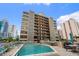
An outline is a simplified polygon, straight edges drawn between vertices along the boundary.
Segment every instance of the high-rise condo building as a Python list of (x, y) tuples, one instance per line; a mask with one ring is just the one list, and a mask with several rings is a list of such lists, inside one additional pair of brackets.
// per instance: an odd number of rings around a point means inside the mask
[(0, 21), (0, 37), (2, 37), (2, 31), (4, 26), (3, 25), (3, 21)]
[(0, 37), (5, 38), (11, 37), (15, 38), (16, 36), (16, 30), (17, 32), (16, 27), (15, 25), (8, 24), (10, 23), (6, 20), (1, 20), (0, 23)]
[(7, 20), (4, 20), (0, 21), (0, 37), (6, 38), (7, 36), (8, 38), (8, 21)]
[(57, 38), (57, 32), (56, 25), (56, 21), (54, 20), (50, 17), (48, 17), (41, 13), (39, 14), (34, 13), (33, 11), (28, 11), (30, 12), (23, 12), (21, 26), (20, 39), (21, 40), (25, 41), (23, 40), (28, 41), (33, 41), (42, 40), (49, 41), (54, 40), (54, 42)]
[(16, 36), (16, 26), (14, 25), (9, 24), (8, 31), (8, 36), (11, 37), (15, 38)]
[(70, 19), (62, 24), (61, 25), (61, 29), (63, 37), (61, 38), (69, 40), (70, 38), (70, 33), (72, 33), (74, 40), (77, 40), (75, 39), (79, 37), (79, 24), (75, 19), (71, 18)]

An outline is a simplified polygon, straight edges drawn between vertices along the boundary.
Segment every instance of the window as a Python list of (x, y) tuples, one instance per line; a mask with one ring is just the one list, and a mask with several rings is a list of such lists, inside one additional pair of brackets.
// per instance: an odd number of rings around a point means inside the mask
[(27, 38), (27, 35), (22, 35), (19, 37), (23, 38)]

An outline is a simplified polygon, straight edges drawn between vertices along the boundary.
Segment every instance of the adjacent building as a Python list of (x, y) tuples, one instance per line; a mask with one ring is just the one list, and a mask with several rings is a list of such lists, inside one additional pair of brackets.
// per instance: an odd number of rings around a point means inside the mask
[(7, 36), (8, 38), (8, 21), (6, 20), (2, 20), (4, 21), (0, 21), (0, 37), (6, 38)]
[(10, 23), (6, 20), (1, 20), (0, 23), (0, 37), (5, 38), (11, 37), (15, 38), (16, 36), (16, 26), (14, 25), (8, 24)]
[(65, 39), (69, 40), (70, 38), (70, 34), (71, 32), (75, 41), (78, 37), (79, 39), (79, 24), (75, 19), (71, 18), (70, 19), (62, 24), (61, 24), (62, 36), (63, 34), (62, 38)]
[(22, 20), (21, 24), (22, 22), (21, 26), (20, 39), (21, 40), (25, 41), (23, 40), (28, 41), (32, 41), (43, 40), (47, 41), (56, 40), (57, 38), (57, 32), (56, 25), (56, 21), (54, 20), (50, 17), (45, 16), (43, 13), (41, 13), (37, 14), (32, 11), (28, 11), (30, 12), (23, 12), (22, 19)]
[(2, 31), (4, 26), (3, 25), (3, 21), (0, 21), (0, 37), (2, 37)]
[(8, 37), (11, 37), (15, 38), (16, 36), (16, 30), (17, 32), (16, 27), (15, 25), (9, 25), (8, 30)]

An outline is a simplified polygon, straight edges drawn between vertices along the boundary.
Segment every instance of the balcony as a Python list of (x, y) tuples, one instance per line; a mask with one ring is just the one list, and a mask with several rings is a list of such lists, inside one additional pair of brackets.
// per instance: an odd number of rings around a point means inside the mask
[(34, 36), (35, 39), (39, 38), (37, 37), (39, 36)]
[(45, 35), (45, 37), (51, 37), (49, 35)]
[(27, 34), (27, 31), (23, 31), (21, 30), (22, 35), (23, 34)]
[(38, 33), (38, 30), (34, 30), (34, 33)]
[(37, 26), (38, 26), (38, 23), (35, 22), (34, 25)]
[(38, 22), (38, 20), (36, 19), (33, 21)]
[(20, 38), (27, 38), (27, 35), (20, 35)]
[(38, 29), (38, 25), (34, 25), (34, 28), (37, 29)]
[(27, 14), (23, 14), (23, 19), (25, 17), (29, 17)]

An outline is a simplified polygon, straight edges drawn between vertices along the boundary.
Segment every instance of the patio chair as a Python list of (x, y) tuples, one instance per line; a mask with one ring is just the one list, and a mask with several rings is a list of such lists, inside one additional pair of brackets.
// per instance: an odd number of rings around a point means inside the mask
[(79, 52), (79, 44), (77, 44), (76, 51)]

